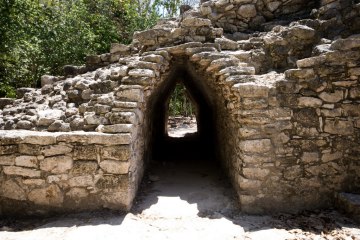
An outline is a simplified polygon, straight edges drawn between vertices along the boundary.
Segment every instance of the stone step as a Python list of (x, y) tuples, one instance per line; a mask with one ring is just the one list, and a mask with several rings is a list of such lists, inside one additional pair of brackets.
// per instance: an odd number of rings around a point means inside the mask
[(338, 193), (336, 196), (336, 205), (339, 209), (343, 211), (355, 220), (355, 221), (360, 222), (360, 194), (346, 193), (345, 193), (341, 192), (343, 193)]

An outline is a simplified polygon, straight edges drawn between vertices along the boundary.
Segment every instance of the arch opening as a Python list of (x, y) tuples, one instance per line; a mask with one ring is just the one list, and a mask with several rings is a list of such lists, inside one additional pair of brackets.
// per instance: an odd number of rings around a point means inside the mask
[[(212, 102), (210, 92), (203, 81), (194, 75), (186, 64), (179, 64), (174, 67), (172, 71), (170, 71), (163, 84), (159, 87), (157, 92), (154, 96), (150, 109), (150, 125), (151, 133), (150, 138), (151, 160), (164, 162), (177, 160), (186, 161), (194, 161), (201, 160), (214, 161), (216, 157), (215, 145), (216, 137), (214, 106)], [(178, 84), (183, 85), (187, 94), (194, 107), (196, 121), (197, 127), (197, 131), (193, 133), (189, 133), (182, 137), (176, 138), (169, 136), (168, 132), (169, 106), (171, 96)]]

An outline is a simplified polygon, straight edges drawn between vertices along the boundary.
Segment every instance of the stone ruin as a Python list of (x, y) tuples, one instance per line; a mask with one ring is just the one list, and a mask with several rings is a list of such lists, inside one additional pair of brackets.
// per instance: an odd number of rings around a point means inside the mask
[(131, 45), (113, 44), (110, 53), (87, 57), (86, 66), (64, 66), (65, 76), (42, 76), (42, 89), (21, 88), (17, 90), (17, 99), (0, 99), (0, 215), (26, 215), (108, 208), (126, 211), (130, 209), (147, 165), (157, 153), (166, 150), (165, 143), (168, 99), (175, 84), (181, 81), (189, 91), (197, 108), (198, 136), (221, 163), (238, 195), (241, 210), (246, 213), (287, 212), (332, 206), (336, 193), (343, 191), (360, 194), (360, 0), (219, 0), (202, 2), (197, 10), (193, 9), (183, 12), (179, 18), (162, 20), (152, 29), (135, 33)]

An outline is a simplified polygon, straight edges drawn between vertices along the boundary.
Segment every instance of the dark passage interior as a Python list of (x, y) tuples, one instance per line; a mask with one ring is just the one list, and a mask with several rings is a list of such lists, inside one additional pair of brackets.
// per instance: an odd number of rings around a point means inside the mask
[[(216, 158), (216, 131), (213, 105), (207, 87), (202, 79), (192, 74), (188, 67), (184, 65), (180, 65), (173, 69), (155, 95), (152, 103), (151, 120), (150, 126), (151, 130), (151, 157), (152, 161), (161, 161), (161, 162), (182, 160), (180, 161), (214, 161)], [(195, 107), (196, 111), (197, 133), (187, 133), (184, 137), (178, 138), (170, 137), (167, 132), (167, 125), (169, 113), (169, 105), (170, 97), (174, 90), (176, 85), (180, 83), (184, 85), (188, 92), (189, 97)]]

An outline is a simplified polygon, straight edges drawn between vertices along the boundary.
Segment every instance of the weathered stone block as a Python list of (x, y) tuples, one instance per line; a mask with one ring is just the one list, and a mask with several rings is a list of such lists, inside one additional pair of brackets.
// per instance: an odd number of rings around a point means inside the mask
[(235, 84), (233, 87), (237, 89), (237, 93), (240, 97), (244, 97), (263, 98), (267, 98), (269, 93), (269, 88), (265, 86), (258, 85), (249, 83), (237, 83), (239, 84)]
[(268, 139), (262, 139), (260, 140), (249, 140), (241, 141), (239, 146), (242, 151), (252, 153), (265, 153), (271, 151), (273, 147), (270, 140)]
[(199, 18), (193, 17), (188, 17), (182, 20), (181, 25), (183, 27), (198, 27), (207, 26), (211, 26), (211, 21), (208, 19)]
[(131, 112), (119, 112), (115, 113), (111, 113), (109, 116), (109, 119), (112, 125), (113, 124), (137, 124), (137, 117), (135, 113)]
[(63, 201), (63, 195), (60, 189), (57, 185), (53, 184), (45, 188), (41, 188), (32, 190), (28, 195), (28, 199), (34, 203), (38, 205), (51, 206), (59, 207), (62, 205)]
[(4, 156), (0, 156), (0, 165), (6, 165), (10, 166), (15, 164), (15, 159), (16, 155), (2, 155)]
[(4, 197), (11, 199), (23, 201), (26, 200), (26, 195), (24, 190), (13, 180), (10, 180), (3, 182), (1, 186), (0, 193), (1, 196)]
[(70, 179), (69, 180), (69, 186), (72, 187), (84, 187), (93, 186), (95, 184), (94, 181), (93, 176), (89, 175), (86, 175), (82, 176), (74, 177)]
[(57, 157), (52, 157), (46, 158), (42, 161), (40, 163), (40, 169), (44, 171), (50, 172), (55, 174), (64, 173), (71, 169), (73, 165), (73, 161), (71, 157), (65, 156), (55, 156)]
[(238, 183), (241, 190), (250, 191), (255, 191), (260, 189), (261, 185), (261, 181), (257, 180), (253, 180), (247, 179), (243, 177), (239, 176), (238, 179)]
[(299, 123), (303, 126), (308, 127), (319, 127), (319, 119), (315, 109), (311, 108), (304, 108), (302, 109), (298, 109), (294, 110), (293, 116), (293, 120)]
[(339, 90), (336, 90), (334, 93), (322, 92), (319, 96), (323, 101), (331, 103), (335, 103), (341, 101), (343, 98), (343, 91)]
[(66, 193), (66, 197), (68, 197), (77, 202), (82, 201), (80, 200), (85, 200), (85, 202), (89, 194), (87, 190), (83, 188), (79, 188), (75, 187), (76, 188), (69, 189), (71, 190)]
[(345, 135), (349, 135), (353, 134), (354, 130), (353, 124), (351, 121), (341, 120), (330, 120), (326, 119), (325, 122), (324, 132), (326, 132), (332, 134)]
[(47, 147), (42, 151), (44, 155), (44, 156), (48, 157), (49, 156), (64, 155), (69, 153), (72, 152), (73, 147), (72, 146), (64, 145), (52, 145)]
[(298, 99), (298, 105), (301, 107), (315, 107), (313, 108), (320, 107), (322, 104), (322, 100), (317, 98), (311, 97), (301, 97), (299, 98)]
[(151, 77), (151, 78), (156, 76), (155, 71), (148, 69), (133, 69), (128, 72), (129, 77), (130, 76), (139, 77)]
[(263, 180), (265, 180), (268, 175), (270, 174), (270, 170), (269, 169), (259, 168), (244, 168), (242, 169), (244, 177), (248, 179)]
[(130, 146), (114, 146), (110, 147), (105, 147), (101, 149), (101, 155), (102, 159), (107, 160), (113, 160), (128, 161), (130, 157)]
[(74, 160), (96, 160), (97, 158), (98, 151), (96, 146), (90, 145), (85, 145), (81, 146), (75, 146), (73, 152), (73, 156)]
[(105, 172), (115, 174), (127, 174), (129, 170), (129, 166), (130, 166), (129, 162), (116, 161), (112, 160), (107, 160), (100, 162), (100, 166)]
[(17, 153), (18, 151), (18, 145), (4, 145), (6, 146), (1, 146), (0, 149), (0, 155), (4, 155)]
[(70, 172), (73, 175), (83, 175), (94, 174), (97, 170), (99, 167), (97, 161), (75, 161), (72, 168)]
[(309, 163), (313, 163), (319, 161), (319, 153), (317, 152), (304, 152), (301, 158), (302, 162), (307, 164)]
[(116, 94), (119, 100), (123, 101), (138, 102), (143, 102), (144, 100), (143, 90), (138, 88), (129, 88), (127, 89), (119, 89), (119, 90)]
[(37, 168), (38, 164), (38, 160), (36, 156), (19, 156), (15, 158), (15, 165), (25, 167), (33, 168)]
[(41, 176), (41, 171), (25, 168), (21, 167), (11, 166), (5, 166), (7, 167), (3, 167), (3, 170), (6, 175), (16, 175), (25, 177), (38, 178)]
[(322, 161), (324, 162), (328, 162), (336, 160), (341, 159), (343, 156), (342, 152), (336, 152), (332, 153), (324, 153), (321, 158)]
[(130, 133), (133, 131), (134, 125), (132, 124), (115, 124), (113, 125), (100, 125), (96, 130), (96, 131), (106, 133)]
[(255, 17), (257, 13), (255, 5), (251, 4), (245, 4), (240, 6), (237, 12), (237, 14), (244, 18), (250, 18)]

